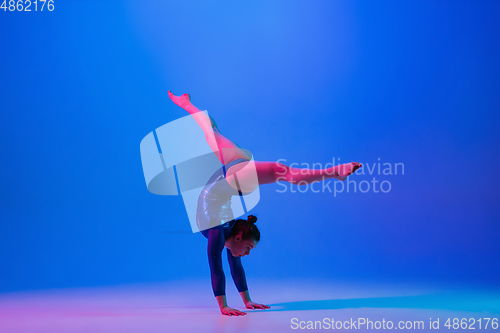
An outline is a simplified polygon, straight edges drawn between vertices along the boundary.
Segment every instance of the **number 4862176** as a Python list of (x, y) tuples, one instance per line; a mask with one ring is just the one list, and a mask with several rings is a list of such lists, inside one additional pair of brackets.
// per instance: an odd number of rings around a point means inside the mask
[(38, 0), (32, 1), (28, 0), (22, 1), (24, 0), (16, 0), (18, 1), (12, 0), (4, 0), (1, 4), (0, 9), (12, 11), (43, 11), (45, 7), (49, 11), (54, 11), (54, 0)]

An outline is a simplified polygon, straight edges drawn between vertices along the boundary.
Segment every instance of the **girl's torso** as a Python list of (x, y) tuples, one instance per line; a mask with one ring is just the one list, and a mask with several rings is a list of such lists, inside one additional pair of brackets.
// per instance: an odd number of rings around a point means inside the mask
[(234, 216), (231, 207), (231, 199), (233, 195), (238, 195), (238, 191), (231, 187), (224, 178), (229, 169), (236, 164), (248, 161), (248, 159), (239, 158), (230, 162), (218, 169), (211, 177), (201, 192), (198, 199), (198, 204), (196, 216), (196, 222), (203, 235), (208, 238), (208, 229), (219, 227), (223, 229), (225, 239), (229, 235), (234, 224)]

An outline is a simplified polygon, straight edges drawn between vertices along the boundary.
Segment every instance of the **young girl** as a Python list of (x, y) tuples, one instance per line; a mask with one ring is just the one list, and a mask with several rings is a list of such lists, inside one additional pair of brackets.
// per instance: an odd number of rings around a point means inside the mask
[[(344, 181), (346, 177), (355, 172), (362, 164), (353, 162), (326, 169), (308, 169), (292, 168), (278, 162), (268, 162), (254, 161), (258, 181), (252, 181), (250, 175), (246, 181), (242, 167), (251, 160), (250, 156), (235, 143), (221, 134), (213, 118), (208, 117), (191, 103), (189, 94), (177, 96), (168, 91), (170, 99), (177, 105), (189, 112), (204, 132), (207, 142), (223, 166), (214, 173), (199, 195), (196, 219), (199, 226), (217, 225), (214, 227), (202, 230), (202, 234), (208, 239), (208, 254), (213, 291), (223, 315), (247, 315), (244, 312), (228, 307), (225, 294), (225, 277), (222, 265), (222, 250), (226, 247), (227, 256), (233, 280), (247, 309), (269, 309), (269, 306), (253, 302), (250, 297), (247, 286), (245, 274), (240, 258), (248, 255), (257, 246), (260, 239), (260, 233), (255, 223), (258, 219), (251, 214), (246, 220), (239, 219), (234, 221), (231, 208), (231, 198), (236, 189), (249, 194), (258, 186), (283, 181), (298, 185), (309, 184), (323, 180), (332, 178)], [(234, 175), (239, 170), (238, 179), (240, 183), (236, 183)], [(230, 221), (219, 226), (220, 221)]]

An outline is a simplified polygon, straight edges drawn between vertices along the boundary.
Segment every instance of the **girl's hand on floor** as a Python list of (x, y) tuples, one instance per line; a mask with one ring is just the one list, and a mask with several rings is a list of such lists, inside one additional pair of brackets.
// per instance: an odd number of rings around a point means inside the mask
[(240, 311), (236, 309), (231, 308), (227, 306), (220, 308), (222, 314), (224, 315), (233, 316), (242, 316), (247, 314), (247, 313)]
[(256, 303), (250, 301), (250, 302), (245, 303), (246, 308), (249, 309), (270, 309), (270, 306), (262, 304)]

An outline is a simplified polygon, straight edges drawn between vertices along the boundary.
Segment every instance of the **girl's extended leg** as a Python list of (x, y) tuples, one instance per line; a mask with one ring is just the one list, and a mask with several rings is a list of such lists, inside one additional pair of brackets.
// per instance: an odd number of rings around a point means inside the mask
[(353, 162), (339, 165), (324, 169), (293, 168), (278, 162), (271, 162), (251, 161), (239, 163), (231, 167), (227, 170), (226, 179), (232, 187), (244, 193), (249, 193), (254, 191), (258, 186), (283, 181), (298, 185), (305, 185), (332, 178), (344, 181), (346, 177), (354, 173), (357, 169), (361, 167), (361, 163)]
[(316, 169), (298, 168), (290, 167), (279, 162), (263, 162), (255, 161), (259, 185), (268, 184), (283, 181), (298, 185), (304, 185), (332, 178), (344, 181), (346, 177), (353, 173), (362, 166), (360, 163), (354, 162), (338, 165), (325, 169)]
[[(247, 162), (241, 163), (231, 167), (227, 172), (226, 178), (233, 188), (238, 188), (245, 192), (250, 192), (254, 190), (256, 186), (283, 181), (298, 185), (314, 183), (323, 180), (332, 178), (344, 181), (346, 177), (355, 172), (362, 164), (354, 162), (344, 164), (325, 169), (306, 169), (290, 167), (278, 162), (266, 162), (254, 161), (254, 166), (246, 167)], [(238, 158), (250, 159), (250, 156), (246, 153), (235, 143), (220, 133), (214, 120), (210, 117), (206, 117), (204, 113), (193, 105), (188, 94), (177, 96), (168, 91), (170, 99), (177, 105), (181, 107), (191, 114), (197, 123), (204, 132), (207, 141), (221, 163), (226, 164)], [(239, 186), (235, 182), (233, 175), (237, 175)], [(255, 178), (255, 170), (257, 174)]]
[(191, 103), (189, 94), (184, 94), (178, 97), (169, 91), (168, 92), (170, 99), (177, 105), (181, 107), (191, 114), (204, 133), (207, 142), (219, 160), (224, 165), (238, 158), (250, 159), (250, 156), (246, 153), (234, 142), (221, 134), (213, 118), (208, 117)]

